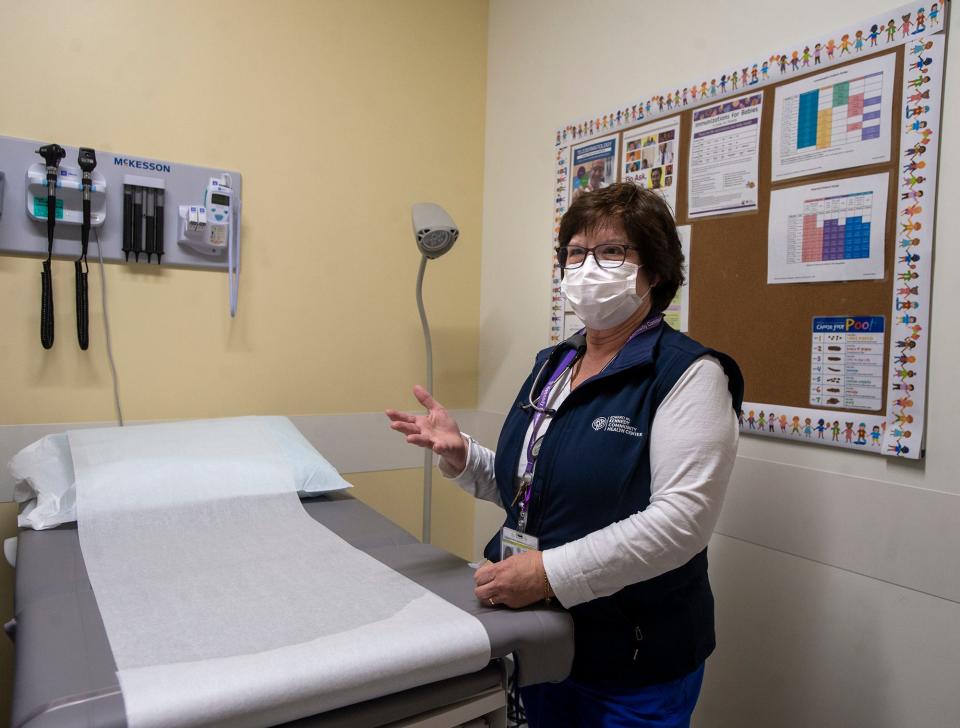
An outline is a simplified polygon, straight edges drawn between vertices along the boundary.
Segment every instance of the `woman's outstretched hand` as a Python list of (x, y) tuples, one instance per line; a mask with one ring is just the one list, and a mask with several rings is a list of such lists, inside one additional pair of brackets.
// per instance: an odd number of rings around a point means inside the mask
[(415, 397), (426, 410), (426, 414), (415, 415), (391, 409), (385, 411), (392, 429), (405, 435), (408, 443), (430, 449), (446, 461), (452, 470), (460, 473), (466, 465), (467, 446), (457, 423), (445, 408), (434, 400), (431, 395), (420, 384), (413, 387)]

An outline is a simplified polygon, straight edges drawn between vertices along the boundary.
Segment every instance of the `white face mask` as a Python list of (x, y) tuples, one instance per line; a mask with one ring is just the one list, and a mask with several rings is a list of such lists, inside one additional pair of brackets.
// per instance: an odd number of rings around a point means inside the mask
[(588, 328), (595, 330), (610, 329), (626, 321), (639, 309), (651, 290), (652, 286), (642, 295), (636, 293), (637, 275), (640, 267), (626, 260), (619, 268), (610, 269), (600, 268), (593, 256), (589, 256), (581, 267), (565, 272), (560, 288), (574, 312)]

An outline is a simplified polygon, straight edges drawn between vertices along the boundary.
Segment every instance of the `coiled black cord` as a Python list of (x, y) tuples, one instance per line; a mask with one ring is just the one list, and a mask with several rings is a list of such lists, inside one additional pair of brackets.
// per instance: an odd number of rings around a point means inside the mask
[(77, 259), (75, 263), (77, 328), (78, 342), (81, 350), (87, 350), (89, 345), (89, 317), (88, 294), (88, 276), (86, 268), (86, 260)]
[(51, 349), (54, 342), (54, 308), (52, 282), (51, 261), (49, 256), (43, 263), (41, 272), (42, 288), (40, 332), (43, 349)]
[(56, 212), (55, 177), (50, 181), (50, 175), (48, 171), (48, 185), (49, 189), (47, 201), (48, 213), (47, 227), (48, 237), (48, 258), (43, 262), (41, 275), (42, 283), (41, 316), (41, 342), (44, 349), (51, 349), (54, 342), (54, 307), (52, 281), (52, 270), (51, 266)]

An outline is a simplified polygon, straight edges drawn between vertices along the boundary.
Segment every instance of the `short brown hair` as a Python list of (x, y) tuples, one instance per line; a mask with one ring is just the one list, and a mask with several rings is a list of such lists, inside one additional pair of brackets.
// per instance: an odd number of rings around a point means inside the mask
[(613, 183), (604, 188), (578, 195), (561, 219), (558, 240), (560, 246), (566, 246), (577, 233), (592, 233), (607, 224), (619, 222), (623, 227), (630, 242), (638, 247), (640, 259), (649, 278), (659, 280), (651, 292), (652, 307), (659, 312), (667, 308), (684, 280), (683, 268), (684, 258), (674, 218), (670, 208), (659, 193), (641, 187), (631, 182)]

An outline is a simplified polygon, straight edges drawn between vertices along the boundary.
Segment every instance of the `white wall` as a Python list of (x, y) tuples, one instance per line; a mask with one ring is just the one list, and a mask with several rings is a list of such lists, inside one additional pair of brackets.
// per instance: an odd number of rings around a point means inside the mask
[[(954, 443), (960, 399), (953, 375), (960, 349), (953, 318), (960, 300), (953, 278), (960, 270), (960, 250), (951, 240), (960, 212), (946, 204), (960, 195), (960, 141), (948, 123), (941, 154), (939, 236), (934, 287), (927, 458), (919, 464), (744, 437), (724, 513), (711, 547), (711, 573), (718, 601), (719, 649), (710, 661), (697, 721), (698, 726), (860, 726), (883, 727), (960, 725), (957, 661), (960, 655), (960, 457)], [(563, 124), (711, 73), (721, 58), (729, 66), (871, 16), (887, 18), (894, 3), (816, 0), (787, 5), (756, 0), (673, 4), (624, 0), (587, 3), (570, 0), (490, 1), (481, 302), (479, 410), (503, 413), (529, 369), (532, 353), (548, 342), (550, 289), (549, 270), (555, 130)], [(955, 119), (960, 111), (959, 60), (955, 52), (948, 60), (944, 119)], [(499, 525), (494, 510), (477, 508), (477, 543)]]

